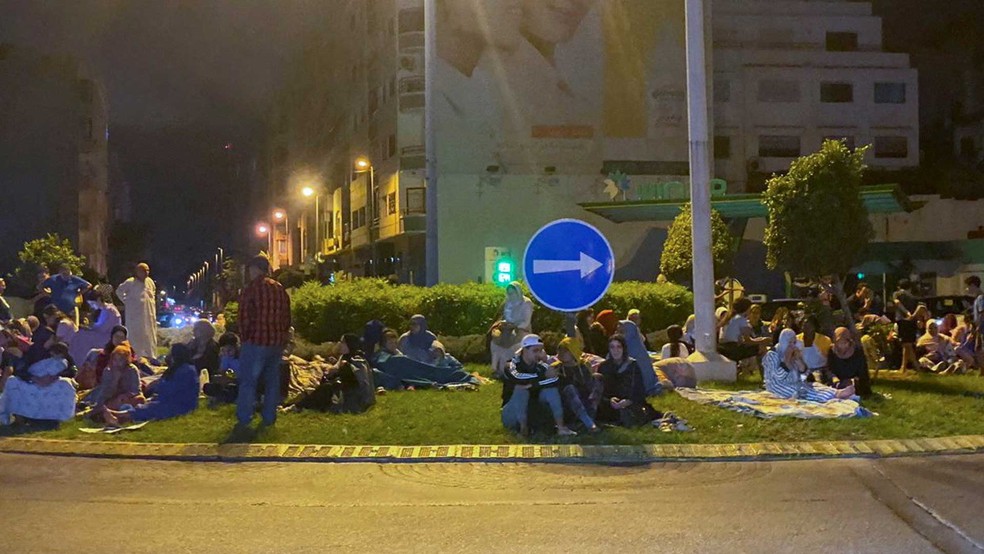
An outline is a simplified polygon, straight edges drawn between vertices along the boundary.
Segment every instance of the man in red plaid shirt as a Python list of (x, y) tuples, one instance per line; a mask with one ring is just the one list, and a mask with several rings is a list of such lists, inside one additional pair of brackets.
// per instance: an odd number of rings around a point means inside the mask
[(248, 261), (247, 268), (250, 281), (241, 294), (239, 301), (238, 321), (242, 344), (238, 376), (237, 420), (240, 426), (249, 426), (254, 413), (257, 396), (257, 384), (262, 379), (264, 390), (262, 412), (262, 424), (268, 426), (275, 423), (280, 396), (280, 367), (284, 350), (290, 338), (291, 319), (290, 310), (290, 299), (282, 285), (269, 277), (270, 267), (269, 260), (263, 256), (257, 256)]

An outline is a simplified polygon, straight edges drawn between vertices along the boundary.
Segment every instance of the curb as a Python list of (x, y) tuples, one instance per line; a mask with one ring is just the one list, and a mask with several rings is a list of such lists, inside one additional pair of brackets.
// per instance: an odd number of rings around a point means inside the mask
[(919, 455), (962, 454), (984, 452), (984, 435), (891, 440), (798, 442), (780, 443), (618, 445), (452, 445), (430, 446), (359, 446), (267, 444), (145, 443), (60, 440), (11, 437), (0, 439), (0, 453), (153, 460), (234, 462), (265, 461), (296, 462), (365, 462), (388, 463), (413, 462), (528, 462), (581, 463), (646, 463), (666, 461), (759, 461), (827, 458), (883, 458)]

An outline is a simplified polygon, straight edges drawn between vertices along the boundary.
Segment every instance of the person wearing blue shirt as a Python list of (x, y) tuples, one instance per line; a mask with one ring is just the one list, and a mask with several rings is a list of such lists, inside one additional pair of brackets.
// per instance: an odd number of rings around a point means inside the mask
[(40, 288), (50, 290), (52, 303), (76, 322), (77, 326), (79, 322), (79, 314), (76, 305), (76, 298), (90, 289), (92, 285), (80, 277), (73, 275), (72, 270), (65, 264), (61, 264), (56, 275), (50, 277), (41, 284)]

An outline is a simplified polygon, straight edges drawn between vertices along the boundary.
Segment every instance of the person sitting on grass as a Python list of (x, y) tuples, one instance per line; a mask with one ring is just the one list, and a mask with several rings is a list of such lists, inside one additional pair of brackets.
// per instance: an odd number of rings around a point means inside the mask
[(240, 340), (237, 334), (230, 332), (226, 332), (218, 339), (219, 355), (218, 371), (214, 377), (210, 377), (209, 382), (203, 385), (203, 392), (210, 400), (210, 405), (217, 403), (234, 403), (238, 395), (238, 389), (236, 378), (240, 366), (239, 362)]
[(344, 334), (337, 343), (338, 361), (325, 372), (320, 386), (296, 404), (300, 408), (330, 412), (355, 414), (365, 412), (375, 404), (375, 387), (372, 372), (362, 350), (361, 338), (353, 334)]
[(979, 366), (976, 355), (976, 350), (975, 346), (976, 338), (976, 334), (973, 323), (973, 317), (970, 313), (966, 313), (961, 316), (959, 323), (952, 333), (952, 341), (956, 348), (956, 353), (958, 357), (965, 365), (969, 369), (973, 369)]
[(720, 343), (718, 351), (725, 356), (737, 362), (750, 358), (758, 358), (771, 342), (771, 338), (767, 337), (753, 338), (752, 333), (752, 328), (747, 318), (748, 312), (752, 306), (751, 300), (743, 297), (735, 301), (725, 320), (720, 332)]
[(430, 364), (442, 369), (450, 369), (459, 370), (463, 368), (463, 364), (450, 354), (447, 353), (443, 344), (439, 341), (434, 341), (431, 348), (431, 359)]
[(122, 406), (136, 406), (146, 401), (141, 392), (141, 383), (139, 371), (132, 361), (132, 350), (127, 346), (117, 346), (110, 355), (109, 362), (103, 373), (99, 386), (90, 393), (86, 401), (100, 411), (104, 408), (115, 410), (120, 410)]
[(845, 327), (838, 327), (834, 333), (834, 338), (828, 359), (828, 371), (822, 384), (841, 389), (853, 384), (857, 394), (863, 398), (871, 396), (872, 392), (867, 360), (862, 348), (856, 341), (850, 330)]
[(608, 347), (609, 355), (599, 368), (603, 381), (603, 394), (598, 411), (598, 420), (626, 427), (636, 427), (650, 423), (662, 416), (646, 400), (646, 392), (642, 372), (636, 360), (629, 356), (626, 340), (623, 336), (616, 334), (611, 337)]
[(918, 339), (916, 346), (917, 354), (921, 356), (919, 359), (920, 367), (939, 374), (961, 373), (965, 366), (957, 357), (956, 350), (949, 338), (939, 332), (938, 325), (935, 320), (930, 320), (927, 324), (926, 333)]
[(682, 328), (678, 325), (671, 325), (667, 330), (668, 342), (662, 347), (661, 352), (660, 359), (664, 360), (672, 358), (686, 358), (691, 355), (691, 351), (687, 345), (683, 340), (684, 333)]
[[(113, 328), (108, 342), (100, 349), (90, 350), (83, 360), (76, 379), (78, 385), (81, 390), (88, 390), (96, 388), (100, 383), (105, 369), (108, 365), (112, 353), (117, 347), (122, 346), (130, 347), (128, 340), (128, 332), (125, 326), (120, 325)], [(131, 358), (131, 362), (137, 361)]]
[(627, 315), (627, 319), (636, 325), (643, 340), (643, 343), (647, 351), (652, 351), (648, 338), (643, 328), (641, 316), (641, 310), (633, 308), (628, 311)]
[(853, 384), (839, 390), (817, 383), (807, 383), (804, 379), (807, 369), (795, 331), (786, 328), (780, 334), (779, 341), (774, 350), (769, 351), (763, 359), (764, 383), (767, 391), (781, 398), (798, 399), (821, 403), (839, 399), (849, 399), (855, 395), (855, 388)]
[(197, 370), (206, 370), (210, 380), (214, 377), (221, 375), (219, 364), (219, 346), (215, 339), (216, 329), (210, 321), (204, 319), (200, 319), (194, 323), (192, 331), (193, 335), (191, 340), (187, 345), (192, 353), (192, 362)]
[(818, 331), (819, 324), (817, 318), (811, 315), (804, 320), (802, 327), (802, 332), (797, 337), (803, 348), (803, 358), (809, 373), (822, 375), (821, 381), (830, 379), (824, 375), (828, 372), (828, 356), (832, 343), (831, 339)]
[(418, 314), (411, 317), (410, 322), (410, 330), (402, 335), (399, 340), (399, 348), (403, 353), (407, 357), (420, 362), (429, 363), (431, 357), (430, 350), (432, 345), (437, 339), (435, 334), (428, 330), (426, 317)]
[(533, 405), (543, 404), (549, 407), (559, 436), (572, 436), (577, 434), (568, 428), (564, 421), (563, 405), (558, 387), (559, 381), (556, 368), (552, 368), (540, 361), (544, 351), (544, 346), (540, 337), (534, 334), (528, 334), (522, 339), (520, 352), (506, 365), (502, 395), (501, 418), (504, 428), (528, 437), (531, 400), (535, 395), (536, 401)]
[(643, 378), (643, 382), (647, 396), (659, 395), (663, 390), (662, 386), (658, 381), (649, 351), (646, 347), (641, 332), (634, 322), (627, 319), (619, 323), (618, 334), (623, 337), (626, 343), (626, 355), (634, 358), (639, 367)]
[(52, 348), (52, 357), (36, 362), (27, 369), (27, 375), (13, 376), (6, 380), (3, 393), (0, 397), (0, 425), (10, 424), (13, 415), (48, 428), (56, 428), (60, 422), (72, 419), (75, 414), (76, 398), (76, 390), (71, 380), (63, 376), (69, 369), (67, 344), (59, 343)]
[(566, 337), (559, 343), (557, 354), (557, 360), (553, 365), (557, 372), (559, 380), (559, 385), (564, 407), (576, 417), (590, 433), (599, 430), (594, 421), (603, 391), (603, 386), (600, 375), (593, 372), (589, 366), (582, 359), (583, 354), (581, 344), (576, 338)]
[(147, 392), (153, 395), (149, 401), (130, 410), (115, 410), (107, 408), (102, 410), (102, 418), (108, 426), (117, 426), (129, 423), (169, 419), (192, 413), (197, 408), (200, 387), (198, 370), (193, 363), (193, 353), (187, 345), (176, 343), (171, 348), (168, 360), (168, 366), (159, 379), (150, 385)]

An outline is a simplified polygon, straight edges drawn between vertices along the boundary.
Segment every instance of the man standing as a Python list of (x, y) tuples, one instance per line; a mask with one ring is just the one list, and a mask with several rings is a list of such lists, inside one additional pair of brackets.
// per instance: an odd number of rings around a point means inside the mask
[(975, 333), (977, 337), (978, 345), (981, 345), (981, 335), (980, 331), (984, 322), (984, 292), (981, 288), (981, 281), (980, 277), (971, 275), (965, 279), (966, 290), (966, 294), (974, 299), (972, 306), (973, 321), (975, 328)]
[(264, 385), (263, 407), (261, 412), (263, 425), (268, 426), (275, 424), (280, 395), (280, 368), (282, 356), (289, 339), (291, 324), (290, 299), (282, 285), (268, 276), (270, 269), (269, 259), (259, 254), (247, 263), (249, 283), (240, 295), (238, 321), (242, 344), (238, 379), (237, 417), (239, 427), (245, 427), (251, 423), (257, 396), (257, 385), (261, 378)]
[(128, 279), (118, 286), (116, 291), (117, 295), (124, 304), (125, 324), (128, 330), (128, 339), (136, 355), (150, 359), (156, 359), (157, 351), (156, 287), (154, 281), (149, 278), (150, 268), (146, 263), (140, 263), (135, 266), (134, 276)]
[(901, 279), (898, 284), (898, 290), (893, 294), (893, 299), (895, 310), (895, 321), (906, 319), (914, 312), (918, 304), (917, 300), (911, 291), (912, 285), (908, 279)]
[(63, 263), (58, 265), (56, 275), (48, 278), (41, 284), (39, 288), (50, 290), (51, 302), (78, 325), (79, 321), (79, 315), (76, 303), (77, 297), (90, 289), (92, 285), (80, 277), (73, 275), (71, 268)]

